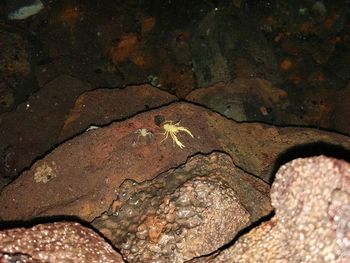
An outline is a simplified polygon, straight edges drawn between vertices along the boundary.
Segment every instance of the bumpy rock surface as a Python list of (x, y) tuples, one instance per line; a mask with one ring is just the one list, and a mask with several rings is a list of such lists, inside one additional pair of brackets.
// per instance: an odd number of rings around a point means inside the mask
[(320, 156), (312, 158), (297, 159), (281, 167), (271, 190), (272, 205), (276, 208), (276, 215), (269, 221), (261, 225), (246, 235), (242, 236), (235, 245), (224, 251), (216, 257), (202, 260), (206, 262), (350, 262), (350, 231), (349, 227), (350, 217), (350, 164), (343, 161)]
[(109, 214), (104, 215), (99, 219), (95, 220), (94, 225), (119, 249), (128, 262), (183, 262), (190, 259), (213, 252), (234, 238), (238, 231), (270, 212), (271, 208), (268, 196), (269, 189), (268, 185), (234, 166), (229, 156), (221, 153), (214, 153), (208, 156), (199, 155), (192, 158), (183, 166), (165, 173), (151, 181), (140, 184), (130, 180), (125, 181), (118, 191), (118, 195), (112, 206)]
[[(75, 138), (64, 143), (43, 158), (34, 163), (30, 169), (22, 173), (19, 178), (4, 188), (0, 194), (0, 220), (26, 220), (41, 216), (62, 215), (73, 215), (90, 222), (107, 210), (114, 198), (115, 191), (125, 179), (132, 179), (140, 182), (153, 179), (161, 173), (182, 164), (191, 156), (199, 152), (204, 153), (209, 153), (215, 150), (228, 153), (237, 166), (267, 182), (271, 181), (277, 158), (284, 152), (294, 146), (323, 142), (346, 149), (350, 149), (350, 138), (339, 134), (312, 129), (291, 127), (279, 128), (267, 125), (254, 123), (237, 123), (207, 109), (187, 103), (174, 103), (168, 106), (145, 112), (123, 121), (113, 123), (109, 126), (86, 132)], [(178, 139), (186, 146), (183, 150), (174, 145), (170, 136), (164, 141), (164, 130), (157, 120), (162, 119), (166, 120), (181, 121), (180, 125), (189, 129), (194, 136), (194, 138), (183, 132), (178, 134)], [(144, 138), (137, 133), (139, 129), (146, 129), (153, 134), (152, 138)], [(10, 163), (11, 157), (10, 150), (6, 155)], [(316, 145), (315, 149), (320, 153), (320, 145)]]
[(0, 262), (3, 263), (42, 263), (46, 263), (42, 260), (32, 259), (34, 258), (25, 254), (17, 253), (1, 253), (0, 251)]
[(98, 263), (103, 262), (124, 262), (119, 254), (107, 243), (93, 231), (84, 227), (77, 223), (63, 222), (58, 223), (46, 224), (40, 224), (28, 229), (24, 228), (20, 228), (5, 230), (0, 232), (0, 262), (56, 262), (68, 263), (83, 262), (94, 262)]

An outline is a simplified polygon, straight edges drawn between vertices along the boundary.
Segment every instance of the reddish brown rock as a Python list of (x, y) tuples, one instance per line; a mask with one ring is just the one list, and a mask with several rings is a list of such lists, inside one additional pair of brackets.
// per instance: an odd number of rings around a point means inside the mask
[(65, 121), (65, 123), (58, 140), (62, 141), (79, 133), (86, 129), (91, 125), (104, 125), (108, 124), (112, 121), (119, 120), (132, 116), (136, 113), (144, 111), (167, 104), (177, 99), (176, 97), (168, 93), (155, 88), (149, 85), (141, 85), (137, 86), (129, 86), (123, 89), (102, 89), (86, 92), (79, 96)]
[[(90, 221), (107, 210), (114, 197), (114, 192), (125, 179), (132, 179), (140, 182), (152, 179), (160, 173), (184, 163), (188, 157), (198, 152), (207, 153), (217, 150), (227, 152), (237, 166), (267, 182), (271, 180), (275, 163), (280, 154), (293, 146), (320, 141), (350, 149), (350, 143), (349, 138), (338, 134), (311, 129), (299, 128), (278, 128), (267, 125), (251, 123), (238, 124), (206, 109), (186, 103), (175, 103), (168, 106), (140, 114), (121, 122), (116, 122), (106, 127), (86, 132), (80, 136), (64, 143), (41, 160), (37, 161), (29, 170), (24, 172), (17, 180), (6, 187), (0, 194), (0, 219), (5, 220), (27, 219), (33, 217), (62, 214), (67, 215), (75, 215), (85, 220)], [(166, 120), (181, 121), (180, 125), (188, 128), (193, 133), (194, 139), (186, 133), (178, 133), (178, 139), (186, 146), (183, 150), (174, 145), (170, 136), (164, 142), (163, 127), (158, 126), (158, 120), (163, 118)], [(137, 132), (140, 128), (148, 129), (153, 135), (149, 137), (140, 136)]]
[(139, 184), (134, 181), (128, 180), (123, 183), (116, 194), (117, 198), (113, 203), (108, 213), (93, 222), (94, 227), (107, 237), (129, 262), (183, 262), (192, 258), (211, 253), (231, 241), (240, 230), (272, 211), (268, 196), (269, 188), (267, 184), (236, 167), (228, 155), (220, 153), (213, 153), (207, 156), (198, 155), (188, 160), (186, 164), (162, 174), (151, 180)]
[(84, 227), (77, 223), (63, 222), (58, 223), (42, 224), (37, 225), (31, 228), (18, 228), (0, 231), (0, 262), (14, 262), (9, 260), (23, 260), (19, 262), (43, 262), (60, 262), (64, 263), (87, 262), (112, 262), (110, 263), (124, 262), (122, 258), (112, 247), (93, 231)]
[(273, 84), (267, 80), (256, 78), (239, 78), (229, 82), (221, 82), (207, 88), (194, 90), (186, 98), (186, 100), (203, 105), (224, 115), (237, 121), (263, 121), (271, 122), (272, 119), (281, 119), (282, 115), (285, 119), (287, 113), (285, 110), (287, 106), (288, 96), (286, 92), (273, 86)]
[(0, 158), (2, 165), (0, 165), (0, 174), (4, 177), (15, 177), (21, 171), (28, 166), (37, 158), (47, 152), (55, 145), (81, 132), (86, 129), (91, 125), (104, 125), (114, 120), (123, 119), (145, 110), (175, 101), (176, 97), (152, 87), (148, 85), (132, 86), (122, 89), (106, 89), (96, 90), (84, 93), (84, 91), (92, 89), (92, 87), (76, 79), (69, 76), (62, 76), (49, 83), (37, 93), (30, 97), (28, 101), (20, 105), (15, 111), (5, 114), (0, 117)]
[(240, 238), (233, 246), (216, 256), (201, 260), (196, 262), (306, 262), (350, 262), (350, 233), (348, 225), (350, 221), (350, 164), (344, 161), (321, 156), (295, 160), (281, 167), (277, 174), (271, 190), (272, 203), (276, 210), (275, 216), (269, 221), (264, 223)]
[(92, 88), (91, 86), (67, 75), (63, 75), (55, 79), (30, 97), (26, 102), (19, 105), (15, 111), (6, 113), (0, 116), (0, 156), (1, 160), (0, 173), (2, 177), (14, 177), (26, 167), (28, 167), (34, 160), (48, 151), (58, 142), (57, 139), (65, 119), (65, 116), (73, 105), (76, 98), (79, 94)]
[[(33, 76), (34, 66), (34, 57), (31, 51), (30, 41), (27, 34), (22, 34), (22, 30), (19, 30), (16, 26), (7, 24), (3, 20), (0, 24), (0, 46), (1, 50), (0, 57), (0, 114), (14, 109), (19, 103), (23, 101), (33, 92), (38, 88), (36, 81)], [(3, 1), (0, 5), (1, 12), (4, 8)]]
[(223, 8), (214, 12), (203, 13), (203, 17), (196, 23), (195, 29), (191, 34), (191, 55), (193, 68), (192, 68), (197, 87), (207, 87), (221, 81), (229, 81), (237, 77), (243, 77), (250, 78), (254, 76), (262, 77), (271, 80), (276, 83), (280, 80), (280, 76), (275, 55), (262, 32), (257, 30), (252, 25), (247, 17), (240, 15), (238, 9), (232, 8)]
[(350, 82), (348, 82), (347, 86), (342, 90), (338, 92), (335, 102), (335, 109), (333, 115), (333, 117), (335, 129), (348, 135), (350, 135), (350, 112), (349, 108), (350, 102)]
[[(190, 93), (186, 98), (186, 100), (205, 106), (237, 121), (254, 121), (268, 123), (276, 125), (293, 125), (313, 127), (319, 127), (336, 130), (342, 132), (346, 131), (345, 127), (348, 120), (345, 109), (348, 104), (344, 100), (349, 99), (349, 94), (344, 94), (344, 96), (339, 96), (341, 103), (335, 102), (333, 98), (335, 94), (334, 90), (330, 90), (329, 87), (321, 87), (316, 90), (312, 89), (298, 90), (298, 96), (295, 95), (291, 96), (285, 91), (275, 86), (269, 81), (257, 78), (238, 78), (230, 82), (224, 83), (219, 83), (204, 89), (198, 89)], [(331, 120), (334, 114), (335, 122)], [(338, 109), (334, 112), (335, 107)]]

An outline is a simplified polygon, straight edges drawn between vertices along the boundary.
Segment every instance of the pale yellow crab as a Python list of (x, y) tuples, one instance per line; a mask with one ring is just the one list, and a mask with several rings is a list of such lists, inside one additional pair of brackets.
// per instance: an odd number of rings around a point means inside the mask
[(180, 126), (179, 127), (180, 123), (181, 122), (173, 123), (173, 121), (166, 121), (164, 125), (163, 124), (163, 129), (166, 131), (162, 134), (166, 136), (165, 137), (161, 142), (162, 142), (168, 138), (169, 134), (170, 134), (171, 137), (174, 145), (178, 145), (181, 149), (185, 147), (178, 139), (176, 135), (181, 131), (188, 133), (192, 138), (194, 137), (190, 131), (187, 128)]
[(152, 139), (154, 135), (153, 134), (152, 132), (145, 128), (141, 128), (137, 130), (134, 132), (138, 134), (138, 141), (140, 137), (147, 137), (148, 139)]

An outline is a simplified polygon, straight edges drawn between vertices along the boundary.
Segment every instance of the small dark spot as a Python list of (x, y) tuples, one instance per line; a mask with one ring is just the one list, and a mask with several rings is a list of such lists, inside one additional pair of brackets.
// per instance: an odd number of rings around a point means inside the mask
[(160, 126), (165, 120), (164, 116), (160, 115), (156, 115), (154, 118), (154, 121), (157, 126)]

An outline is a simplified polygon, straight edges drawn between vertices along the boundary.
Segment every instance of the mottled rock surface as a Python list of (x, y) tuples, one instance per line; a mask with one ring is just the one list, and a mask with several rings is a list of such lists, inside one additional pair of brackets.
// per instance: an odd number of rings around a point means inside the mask
[(58, 223), (40, 224), (30, 228), (18, 228), (0, 231), (0, 262), (18, 262), (13, 260), (23, 260), (19, 262), (61, 262), (63, 263), (90, 262), (100, 263), (102, 262), (111, 263), (124, 262), (121, 257), (112, 247), (93, 231), (84, 227), (77, 223), (63, 222)]
[(118, 190), (117, 197), (107, 214), (94, 221), (93, 225), (109, 239), (121, 252), (128, 262), (183, 262), (192, 258), (211, 253), (227, 243), (234, 238), (238, 231), (272, 211), (268, 197), (269, 189), (267, 184), (236, 167), (228, 155), (220, 153), (213, 153), (207, 156), (198, 155), (188, 160), (186, 164), (162, 174), (152, 180), (140, 184), (130, 180), (125, 181)]
[(175, 96), (151, 86), (152, 85), (138, 85), (136, 86), (129, 86), (123, 89), (101, 89), (85, 92), (77, 98), (74, 105), (67, 116), (59, 137), (57, 141), (63, 141), (81, 132), (86, 129), (91, 125), (97, 125), (99, 126), (108, 124), (112, 121), (124, 119), (137, 113), (161, 106), (177, 100)]
[(206, 87), (220, 81), (228, 81), (237, 77), (262, 77), (276, 82), (280, 79), (276, 58), (273, 51), (269, 45), (261, 31), (256, 29), (250, 22), (255, 19), (239, 15), (234, 8), (219, 8), (216, 10), (212, 9), (201, 19), (196, 22), (194, 26), (194, 30), (191, 36), (191, 51), (193, 67), (193, 71), (196, 81), (197, 87)]
[[(125, 179), (132, 179), (140, 182), (151, 179), (171, 168), (177, 167), (185, 162), (187, 158), (197, 153), (209, 153), (216, 150), (228, 153), (236, 165), (246, 171), (268, 182), (272, 179), (276, 161), (281, 153), (294, 146), (312, 143), (323, 142), (346, 149), (350, 149), (350, 141), (348, 137), (334, 133), (314, 129), (298, 128), (278, 128), (268, 125), (253, 123), (237, 123), (207, 109), (187, 103), (174, 103), (165, 107), (145, 112), (123, 121), (115, 122), (108, 126), (87, 132), (59, 146), (44, 158), (39, 160), (28, 170), (22, 173), (18, 179), (3, 189), (0, 195), (0, 220), (24, 220), (39, 216), (62, 215), (74, 215), (90, 222), (107, 210), (114, 198), (114, 192)], [(180, 125), (188, 128), (193, 133), (194, 139), (185, 133), (178, 133), (178, 139), (186, 146), (183, 150), (174, 145), (169, 135), (164, 141), (163, 126), (156, 122), (161, 118), (166, 120), (181, 121)], [(137, 132), (142, 127), (153, 133), (152, 138), (140, 136)], [(39, 171), (46, 173), (38, 175)], [(41, 178), (40, 182), (35, 178)]]
[(35, 259), (32, 257), (28, 255), (21, 253), (4, 253), (0, 252), (0, 262), (3, 263), (46, 263), (45, 261), (37, 259)]
[[(2, 19), (0, 23), (0, 46), (1, 50), (0, 55), (0, 115), (7, 111), (13, 110), (17, 105), (23, 101), (33, 92), (38, 89), (38, 86), (32, 73), (33, 73), (35, 66), (32, 51), (30, 38), (20, 30), (13, 25), (5, 24)], [(4, 0), (0, 4), (0, 13), (4, 8)]]
[(333, 119), (335, 128), (339, 131), (348, 135), (350, 135), (350, 113), (349, 109), (350, 101), (350, 81), (349, 81), (345, 88), (339, 91), (336, 97), (335, 103), (335, 109), (333, 115)]
[(122, 89), (99, 89), (89, 92), (93, 87), (79, 80), (66, 75), (63, 75), (52, 81), (39, 91), (31, 96), (28, 101), (19, 105), (15, 111), (0, 115), (0, 177), (14, 177), (37, 158), (47, 152), (54, 146), (71, 137), (80, 133), (85, 130), (91, 125), (105, 125), (114, 120), (120, 120), (151, 108), (155, 108), (175, 100), (175, 96), (147, 85), (132, 86)]
[(299, 95), (292, 94), (268, 81), (264, 79), (248, 77), (250, 78), (237, 78), (231, 81), (218, 83), (206, 88), (196, 89), (186, 96), (186, 100), (199, 104), (218, 112), (225, 116), (240, 122), (245, 121), (253, 121), (286, 126), (286, 125), (314, 127), (319, 127), (330, 130), (334, 130), (350, 135), (349, 123), (349, 113), (348, 109), (350, 97), (350, 83), (346, 89), (336, 92), (332, 89), (320, 87), (316, 92), (314, 89), (306, 89), (298, 90)]
[(90, 85), (68, 75), (62, 75), (47, 84), (37, 92), (30, 96), (28, 100), (17, 107), (15, 111), (6, 113), (0, 116), (0, 158), (1, 162), (0, 169), (0, 177), (13, 177), (17, 176), (19, 172), (30, 165), (34, 160), (48, 151), (54, 145), (58, 143), (57, 138), (58, 137), (66, 115), (74, 104), (75, 99), (83, 92), (93, 88)]
[(272, 203), (276, 210), (275, 215), (270, 221), (264, 223), (242, 237), (233, 246), (216, 256), (198, 261), (203, 262), (350, 262), (350, 232), (349, 228), (350, 216), (350, 164), (344, 161), (321, 156), (311, 158), (297, 159), (281, 167), (277, 174), (271, 190)]
[(285, 112), (288, 105), (288, 94), (283, 90), (276, 87), (270, 82), (266, 80), (257, 78), (236, 78), (235, 80), (228, 82), (221, 82), (206, 88), (196, 89), (186, 96), (186, 100), (203, 105), (228, 117), (240, 122), (245, 121), (257, 121), (277, 124), (281, 124), (282, 116), (285, 120), (290, 112)]

